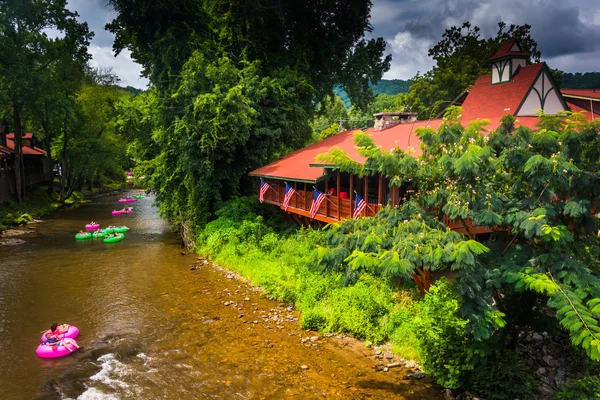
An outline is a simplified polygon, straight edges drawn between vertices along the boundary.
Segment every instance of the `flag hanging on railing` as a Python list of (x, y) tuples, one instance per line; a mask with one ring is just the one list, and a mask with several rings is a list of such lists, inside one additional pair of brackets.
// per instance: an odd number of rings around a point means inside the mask
[(356, 192), (355, 198), (355, 202), (353, 214), (353, 218), (356, 219), (360, 218), (361, 215), (365, 209), (366, 209), (367, 205), (366, 201), (357, 193)]
[(288, 210), (291, 199), (295, 192), (296, 192), (294, 188), (292, 188), (289, 184), (285, 183), (286, 189), (285, 195), (283, 203), (283, 206), (286, 212)]
[(262, 177), (260, 180), (259, 197), (260, 204), (264, 202), (264, 196), (270, 187), (270, 186)]
[(311, 218), (314, 218), (318, 211), (322, 202), (324, 201), (326, 197), (325, 193), (321, 192), (315, 188), (314, 191), (311, 208), (310, 207), (310, 212)]

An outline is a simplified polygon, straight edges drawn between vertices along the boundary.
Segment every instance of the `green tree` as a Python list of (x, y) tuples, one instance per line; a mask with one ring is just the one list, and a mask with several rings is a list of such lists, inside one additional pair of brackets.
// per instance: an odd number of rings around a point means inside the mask
[(309, 123), (315, 112), (315, 106), (332, 93), (334, 85), (342, 84), (356, 104), (365, 106), (372, 97), (369, 82), (378, 82), (389, 67), (390, 57), (383, 57), (385, 43), (382, 38), (365, 40), (363, 35), (371, 29), (368, 23), (371, 3), (364, 0), (340, 1), (279, 2), (270, 0), (197, 2), (192, 0), (180, 0), (176, 2), (141, 0), (137, 1), (111, 0), (118, 16), (106, 27), (116, 35), (114, 50), (131, 49), (133, 58), (141, 64), (157, 91), (158, 129), (152, 136), (161, 150), (159, 156), (144, 163), (153, 173), (150, 183), (156, 187), (162, 212), (176, 222), (201, 224), (209, 220), (221, 201), (254, 190), (254, 182), (247, 177), (248, 172), (306, 143), (312, 137)]
[(537, 43), (530, 37), (530, 25), (511, 25), (507, 28), (504, 22), (498, 23), (498, 31), (495, 37), (486, 39), (481, 37), (479, 27), (472, 26), (470, 22), (465, 22), (462, 26), (449, 28), (444, 33), (441, 40), (436, 45), (429, 49), (428, 55), (436, 61), (436, 67), (422, 75), (418, 73), (412, 80), (412, 84), (408, 94), (404, 100), (407, 108), (411, 111), (418, 113), (418, 119), (427, 119), (436, 117), (467, 88), (473, 85), (479, 76), (489, 73), (488, 61), (497, 51), (501, 43), (510, 39), (516, 40), (523, 51), (531, 53), (529, 61), (539, 62), (541, 54), (537, 47)]
[[(380, 173), (390, 178), (392, 185), (400, 186), (409, 180), (417, 191), (401, 208), (386, 208), (375, 217), (344, 222), (330, 229), (326, 236), (327, 244), (315, 251), (314, 265), (323, 270), (343, 272), (351, 276), (367, 271), (396, 279), (419, 278), (424, 270), (454, 270), (462, 300), (462, 312), (469, 322), (465, 331), (479, 342), (498, 334), (510, 335), (519, 329), (502, 330), (506, 324), (516, 324), (515, 310), (501, 305), (509, 294), (531, 292), (552, 309), (563, 328), (569, 332), (574, 345), (583, 347), (591, 359), (600, 360), (600, 239), (597, 234), (600, 223), (593, 213), (600, 208), (600, 125), (587, 123), (581, 114), (542, 115), (538, 132), (514, 125), (515, 117), (505, 116), (501, 126), (488, 136), (484, 135), (487, 121), (478, 121), (465, 128), (460, 122), (461, 107), (447, 109), (444, 122), (438, 131), (428, 128), (418, 130), (422, 153), (417, 159), (399, 149), (390, 152), (379, 148), (367, 134), (358, 132), (355, 140), (361, 154), (368, 160), (363, 164), (356, 163), (339, 149), (333, 149), (320, 160), (338, 165), (341, 170), (361, 175)], [(441, 222), (443, 214), (463, 224), (467, 233), (464, 237), (446, 229)], [(467, 221), (493, 229), (489, 240), (472, 235)], [(536, 312), (532, 307), (528, 312), (534, 317)], [(414, 279), (420, 285), (424, 279)]]
[(92, 189), (94, 182), (107, 178), (114, 180), (120, 180), (123, 176), (123, 170), (127, 161), (126, 155), (127, 147), (117, 128), (119, 117), (119, 103), (133, 96), (127, 91), (115, 85), (116, 79), (113, 75), (105, 71), (89, 70), (86, 76), (86, 81), (76, 93), (72, 107), (62, 121), (63, 125), (59, 136), (55, 137), (52, 148), (54, 154), (57, 154), (62, 166), (60, 201), (64, 202), (73, 192), (87, 182)]
[[(67, 53), (72, 58), (84, 63), (90, 58), (87, 48), (92, 35), (89, 31), (86, 23), (79, 23), (75, 17), (79, 16), (66, 8), (66, 0), (7, 0), (0, 3), (0, 52), (5, 55), (0, 62), (0, 78), (2, 83), (0, 87), (7, 97), (12, 109), (12, 120), (15, 136), (15, 179), (18, 198), (20, 202), (23, 194), (22, 159), (21, 137), (22, 133), (22, 113), (24, 107), (36, 101), (40, 94), (39, 89), (43, 87), (43, 72)], [(46, 32), (51, 29), (57, 30), (62, 36), (51, 39)]]

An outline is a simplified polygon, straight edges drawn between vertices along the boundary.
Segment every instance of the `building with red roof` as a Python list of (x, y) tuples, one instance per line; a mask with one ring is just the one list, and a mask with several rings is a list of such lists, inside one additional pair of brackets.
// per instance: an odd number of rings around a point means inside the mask
[[(26, 133), (21, 140), (21, 151), (23, 159), (23, 180), (25, 187), (29, 187), (48, 182), (52, 178), (46, 151), (33, 145), (33, 133)], [(15, 152), (14, 133), (8, 133), (6, 127), (0, 127), (0, 202), (6, 201), (12, 198), (16, 193), (14, 163), (17, 158)]]
[[(336, 166), (317, 162), (317, 156), (326, 153), (332, 148), (340, 148), (353, 160), (361, 163), (365, 161), (357, 152), (353, 140), (353, 131), (346, 131), (289, 154), (277, 161), (253, 171), (249, 174), (260, 178), (271, 186), (264, 195), (264, 201), (282, 207), (286, 183), (295, 189), (287, 211), (298, 216), (309, 217), (310, 203), (314, 189), (330, 193), (313, 219), (333, 224), (345, 218), (351, 218), (354, 205), (353, 192), (368, 202), (364, 215), (372, 216), (385, 204), (399, 205), (410, 190), (408, 185), (399, 188), (390, 186), (387, 178), (380, 175), (361, 178), (336, 170)], [(513, 39), (502, 44), (497, 52), (490, 60), (490, 74), (479, 77), (462, 103), (464, 124), (479, 119), (487, 119), (491, 123), (486, 127), (489, 133), (500, 125), (500, 119), (507, 114), (517, 117), (518, 124), (534, 129), (537, 123), (539, 110), (549, 115), (565, 111), (583, 111), (588, 121), (600, 116), (600, 91), (559, 90), (547, 65), (543, 62), (527, 65), (528, 53), (522, 51)], [(384, 149), (400, 148), (416, 157), (420, 154), (419, 138), (414, 131), (420, 127), (439, 128), (443, 120), (417, 121), (411, 113), (375, 113), (377, 120), (375, 126), (366, 130), (371, 136), (376, 145)], [(447, 225), (460, 231), (464, 229), (463, 225), (446, 220)], [(484, 228), (472, 227), (471, 233), (482, 233)]]

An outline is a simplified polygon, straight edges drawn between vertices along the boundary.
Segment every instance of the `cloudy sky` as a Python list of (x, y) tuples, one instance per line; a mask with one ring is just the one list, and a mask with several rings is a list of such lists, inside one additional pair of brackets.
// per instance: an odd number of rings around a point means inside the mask
[[(495, 36), (498, 21), (505, 21), (508, 25), (529, 23), (532, 27), (532, 35), (542, 53), (542, 58), (550, 67), (569, 72), (600, 71), (600, 0), (381, 0), (373, 0), (371, 23), (374, 29), (373, 35), (384, 37), (387, 42), (387, 52), (393, 55), (392, 67), (383, 78), (390, 79), (409, 79), (418, 71), (424, 72), (432, 68), (433, 62), (427, 55), (427, 49), (437, 42), (446, 28), (468, 21), (481, 28), (484, 37)], [(142, 68), (131, 60), (129, 52), (124, 51), (116, 59), (112, 52), (113, 35), (104, 30), (104, 25), (113, 19), (114, 13), (109, 7), (106, 0), (69, 0), (69, 8), (78, 12), (95, 33), (90, 50), (95, 66), (111, 67), (122, 80), (121, 84), (142, 88), (146, 88), (147, 80), (139, 77)]]

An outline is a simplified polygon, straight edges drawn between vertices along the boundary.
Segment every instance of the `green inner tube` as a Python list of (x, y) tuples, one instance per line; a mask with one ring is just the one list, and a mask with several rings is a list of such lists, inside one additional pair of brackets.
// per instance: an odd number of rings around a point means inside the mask
[(146, 196), (142, 195), (134, 195), (133, 197), (137, 199), (142, 199)]
[(102, 231), (98, 232), (94, 232), (92, 233), (92, 237), (97, 238), (103, 238), (107, 233), (105, 231)]
[(129, 231), (129, 228), (125, 226), (114, 227), (114, 232), (119, 233), (124, 233)]
[(83, 234), (79, 233), (75, 235), (75, 238), (78, 240), (85, 240), (90, 238), (93, 236), (89, 233), (85, 233)]
[(124, 234), (117, 234), (116, 236), (106, 237), (103, 239), (104, 243), (114, 243), (119, 242), (124, 239)]
[(106, 228), (102, 231), (106, 234), (104, 235), (109, 234), (110, 234), (114, 233), (114, 229), (112, 228)]

